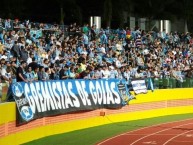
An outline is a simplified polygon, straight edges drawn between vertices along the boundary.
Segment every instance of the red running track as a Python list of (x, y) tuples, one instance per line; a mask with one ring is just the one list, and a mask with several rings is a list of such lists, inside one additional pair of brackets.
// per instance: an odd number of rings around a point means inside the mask
[(107, 139), (97, 144), (98, 145), (193, 145), (193, 119), (189, 119), (187, 120), (179, 121), (167, 123), (162, 124), (149, 127), (147, 127), (132, 131)]

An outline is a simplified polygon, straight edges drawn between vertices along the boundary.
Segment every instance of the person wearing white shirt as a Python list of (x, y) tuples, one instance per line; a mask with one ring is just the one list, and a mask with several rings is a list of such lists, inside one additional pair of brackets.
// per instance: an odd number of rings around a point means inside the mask
[(118, 74), (117, 70), (112, 66), (109, 66), (109, 69), (110, 73), (109, 78), (113, 78), (111, 79), (117, 78)]
[(6, 50), (11, 50), (12, 46), (13, 48), (13, 43), (12, 43), (10, 38), (8, 38), (4, 45), (4, 48), (8, 49)]
[(3, 59), (7, 60), (8, 59), (8, 55), (6, 51), (3, 51), (3, 56), (2, 54), (1, 59)]
[(160, 75), (157, 68), (153, 68), (153, 74), (154, 78), (159, 78), (160, 76)]
[(101, 48), (100, 47), (102, 54), (106, 54), (105, 45), (104, 43)]
[(8, 87), (10, 83), (11, 83), (12, 79), (12, 77), (11, 79), (12, 75), (10, 64), (6, 65), (3, 66), (1, 71), (2, 81), (3, 82), (7, 83)]
[(166, 30), (165, 29), (161, 32), (161, 36), (163, 40), (164, 39), (165, 41), (166, 35)]
[(28, 59), (27, 58), (27, 62), (28, 66), (32, 61), (32, 57), (33, 59), (34, 55), (33, 53), (30, 53)]
[(99, 44), (98, 49), (97, 47), (98, 54), (102, 57), (106, 55), (105, 45), (103, 45)]
[(34, 81), (34, 75), (32, 71), (32, 68), (30, 67), (28, 67), (26, 74), (25, 74), (28, 81), (30, 82)]
[(124, 70), (124, 72), (123, 75), (126, 80), (129, 81), (131, 74), (130, 70), (129, 69), (128, 67), (125, 72)]
[(102, 72), (102, 78), (106, 78), (105, 79), (109, 78), (110, 74), (110, 72), (108, 68), (108, 66), (104, 66)]
[(5, 29), (9, 29), (8, 30), (12, 27), (11, 25), (11, 21), (12, 20), (8, 19), (6, 20), (5, 21)]
[(135, 78), (141, 78), (141, 73), (140, 69), (137, 69), (137, 72), (135, 74)]
[(118, 67), (117, 71), (118, 75), (117, 76), (118, 79), (123, 79), (123, 75), (120, 69)]
[(102, 78), (102, 72), (101, 68), (97, 68), (97, 66), (94, 71), (94, 77), (95, 79), (99, 79)]

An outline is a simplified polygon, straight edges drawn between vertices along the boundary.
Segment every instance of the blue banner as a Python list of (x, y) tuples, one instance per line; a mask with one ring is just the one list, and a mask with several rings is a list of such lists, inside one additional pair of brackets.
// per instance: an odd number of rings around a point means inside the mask
[(127, 101), (126, 96), (128, 91), (124, 81), (121, 81), (117, 79), (111, 79), (105, 80), (107, 79), (91, 80), (73, 80), (62, 80), (42, 81), (27, 83), (21, 82), (15, 83), (10, 86), (9, 93), (14, 98), (17, 105), (18, 111), (19, 112), (18, 117), (18, 123), (20, 124), (39, 118), (47, 116), (57, 115), (66, 113), (71, 112), (85, 110), (92, 110), (100, 108), (106, 108), (111, 109), (120, 108), (127, 103), (124, 103)]

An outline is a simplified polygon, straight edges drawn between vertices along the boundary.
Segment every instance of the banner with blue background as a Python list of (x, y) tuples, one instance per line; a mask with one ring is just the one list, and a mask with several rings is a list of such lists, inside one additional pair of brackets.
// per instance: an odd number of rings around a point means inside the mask
[(21, 124), (41, 117), (57, 115), (72, 112), (84, 110), (92, 110), (102, 108), (113, 109), (120, 108), (126, 104), (127, 98), (126, 100), (128, 90), (126, 84), (124, 80), (112, 79), (87, 80), (59, 80), (45, 81), (31, 82), (33, 83), (18, 82), (11, 85), (8, 94), (12, 96), (15, 100), (19, 112), (18, 117), (18, 123)]

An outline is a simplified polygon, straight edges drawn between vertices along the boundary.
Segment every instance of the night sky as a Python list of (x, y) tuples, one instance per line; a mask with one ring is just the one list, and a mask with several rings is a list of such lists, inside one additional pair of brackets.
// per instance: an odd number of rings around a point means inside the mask
[[(25, 19), (29, 19), (33, 21), (52, 22), (57, 22), (57, 24), (60, 20), (60, 7), (59, 0), (47, 1), (49, 0), (16, 0), (18, 1), (12, 0), (8, 0), (10, 1), (5, 0), (1, 0), (1, 5), (5, 5), (0, 10), (0, 17), (3, 18), (8, 18), (10, 17), (9, 13), (12, 13), (11, 17), (14, 19), (19, 18), (20, 20)], [(82, 15), (83, 19), (83, 22), (89, 20), (89, 16), (99, 16), (103, 14), (103, 10), (102, 12), (104, 0), (63, 0), (63, 4), (65, 15), (65, 23), (69, 23), (76, 20), (73, 15), (72, 11), (75, 11), (73, 7), (78, 6), (81, 10)], [(20, 9), (18, 5), (19, 5), (22, 7)], [(21, 1), (22, 5), (18, 4), (20, 3)]]
[[(60, 23), (60, 7), (62, 2), (62, 4), (65, 16), (64, 17), (64, 24), (68, 25), (72, 23), (76, 22), (82, 25), (84, 23), (89, 23), (89, 16), (101, 16), (102, 20), (102, 24), (105, 25), (105, 21), (104, 14), (105, 14), (104, 5), (105, 0), (51, 0), (53, 1), (47, 0), (1, 0), (0, 3), (1, 6), (0, 11), (0, 18), (6, 19), (7, 18), (15, 19), (17, 18), (22, 21), (28, 19), (31, 21), (35, 22), (56, 23)], [(112, 14), (111, 25), (117, 26), (121, 26), (121, 21), (125, 15), (120, 11), (126, 11), (130, 12), (132, 16), (135, 15), (135, 17), (144, 17), (154, 19), (156, 20), (161, 19), (169, 19), (173, 21), (183, 18), (186, 18), (191, 25), (193, 21), (193, 13), (192, 9), (193, 5), (193, 0), (168, 0), (163, 2), (163, 0), (146, 0), (148, 1), (140, 0), (111, 0), (112, 4)]]

